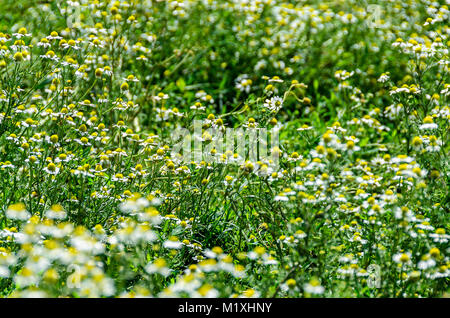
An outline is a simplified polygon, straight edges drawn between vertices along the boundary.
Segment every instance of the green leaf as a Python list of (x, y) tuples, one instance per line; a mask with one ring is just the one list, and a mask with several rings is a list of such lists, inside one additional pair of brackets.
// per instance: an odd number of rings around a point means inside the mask
[(179, 78), (176, 82), (176, 86), (181, 90), (179, 91), (184, 91), (185, 89), (186, 84), (183, 78)]
[(316, 78), (313, 83), (313, 85), (315, 92), (317, 92), (319, 87), (319, 82)]
[(363, 138), (360, 143), (360, 146), (363, 147), (368, 143), (369, 139), (368, 137), (364, 138)]

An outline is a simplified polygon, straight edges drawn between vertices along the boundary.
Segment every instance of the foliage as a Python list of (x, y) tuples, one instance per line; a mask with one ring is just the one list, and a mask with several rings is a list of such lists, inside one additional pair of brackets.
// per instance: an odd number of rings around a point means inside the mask
[[(437, 1), (377, 1), (380, 17), (374, 16), (373, 6), (363, 1), (201, 0), (171, 1), (48, 1), (0, 0), (0, 127), (0, 295), (7, 297), (170, 297), (439, 297), (449, 292), (450, 261), (449, 256), (449, 133), (449, 7)], [(173, 151), (173, 132), (180, 127), (190, 127), (194, 120), (201, 120), (204, 128), (280, 128), (280, 145), (269, 150), (280, 155), (279, 166), (269, 159), (235, 164), (235, 152), (214, 152), (217, 162), (183, 162)]]

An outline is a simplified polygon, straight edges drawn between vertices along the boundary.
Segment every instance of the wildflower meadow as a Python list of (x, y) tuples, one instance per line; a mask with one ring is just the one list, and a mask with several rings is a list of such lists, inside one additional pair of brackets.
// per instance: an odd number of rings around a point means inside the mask
[(444, 297), (450, 294), (450, 140), (450, 0), (365, 1), (273, 0), (66, 0), (0, 0), (0, 297), (125, 297), (295, 298), (312, 297)]

